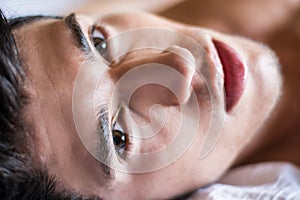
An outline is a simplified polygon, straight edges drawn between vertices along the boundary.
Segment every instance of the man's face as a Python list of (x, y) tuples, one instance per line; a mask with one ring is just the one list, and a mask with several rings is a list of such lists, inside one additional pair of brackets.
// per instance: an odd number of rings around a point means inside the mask
[(33, 126), (33, 146), (38, 160), (47, 167), (48, 171), (59, 180), (61, 189), (66, 189), (86, 195), (98, 195), (106, 199), (136, 199), (147, 198), (152, 199), (174, 197), (216, 180), (234, 161), (248, 143), (274, 106), (279, 94), (281, 82), (278, 63), (270, 50), (264, 46), (242, 38), (229, 36), (205, 29), (174, 23), (145, 13), (108, 14), (96, 18), (77, 15), (72, 15), (62, 20), (52, 19), (38, 21), (22, 27), (14, 32), (27, 73), (27, 89), (32, 99), (25, 112), (25, 116)]

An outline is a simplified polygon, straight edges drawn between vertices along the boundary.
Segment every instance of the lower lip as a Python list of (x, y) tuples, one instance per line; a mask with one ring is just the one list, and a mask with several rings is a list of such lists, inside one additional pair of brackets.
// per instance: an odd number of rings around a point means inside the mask
[(245, 68), (240, 58), (236, 52), (229, 46), (221, 41), (213, 40), (213, 42), (215, 46), (221, 62), (223, 67), (224, 75), (224, 83), (226, 98), (226, 111), (229, 112), (233, 109), (238, 102), (241, 97), (244, 90), (245, 76)]

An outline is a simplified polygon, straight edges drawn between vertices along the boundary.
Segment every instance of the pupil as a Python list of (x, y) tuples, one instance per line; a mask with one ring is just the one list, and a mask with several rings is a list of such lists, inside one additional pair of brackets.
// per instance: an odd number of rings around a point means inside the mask
[(121, 149), (122, 148), (124, 148), (126, 144), (126, 138), (125, 134), (120, 131), (116, 130), (114, 132), (113, 141), (115, 146)]

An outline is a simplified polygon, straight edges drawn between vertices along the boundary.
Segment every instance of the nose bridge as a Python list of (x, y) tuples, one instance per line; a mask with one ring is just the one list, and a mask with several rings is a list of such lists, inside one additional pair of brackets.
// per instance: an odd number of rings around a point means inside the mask
[[(125, 45), (122, 47), (114, 46), (117, 57), (116, 62), (112, 63), (110, 73), (119, 95), (119, 99), (126, 99), (140, 88), (139, 92), (134, 95), (135, 99), (133, 106), (137, 107), (140, 113), (144, 112), (146, 103), (148, 107), (154, 104), (159, 104), (167, 106), (172, 106), (187, 102), (193, 90), (194, 85), (192, 83), (195, 72), (199, 73), (199, 66), (202, 66), (204, 51), (202, 46), (189, 36), (176, 32), (170, 30), (153, 28), (147, 29), (129, 31), (120, 35), (112, 40), (113, 45)], [(142, 87), (148, 84), (152, 84), (152, 87)]]
[[(162, 52), (154, 52), (144, 51), (134, 52), (132, 55), (128, 54), (126, 58), (118, 65), (114, 67), (111, 72), (114, 78), (114, 81), (119, 92), (123, 96), (134, 96), (134, 105), (139, 106), (138, 110), (142, 111), (144, 104), (148, 104), (148, 106), (154, 104), (168, 105), (169, 106), (186, 102), (189, 98), (191, 91), (191, 84), (193, 76), (195, 72), (194, 66), (195, 60), (192, 54), (186, 49), (176, 46), (172, 46)], [(144, 87), (150, 84), (153, 85), (150, 87)], [(139, 91), (134, 95), (133, 95), (135, 91)], [(140, 88), (140, 90), (136, 89)]]

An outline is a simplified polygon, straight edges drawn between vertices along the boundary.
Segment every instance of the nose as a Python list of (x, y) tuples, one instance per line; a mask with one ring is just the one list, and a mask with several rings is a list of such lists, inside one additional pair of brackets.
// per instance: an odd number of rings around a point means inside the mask
[[(130, 53), (123, 58), (122, 62), (112, 68), (112, 76), (115, 82), (123, 81), (123, 84), (117, 84), (121, 87), (119, 89), (120, 94), (126, 94), (133, 93), (132, 88), (136, 89), (134, 98), (130, 100), (136, 102), (133, 104), (154, 105), (152, 104), (172, 105), (185, 103), (189, 98), (192, 91), (191, 83), (195, 72), (195, 58), (189, 50), (185, 48), (177, 46), (171, 46), (162, 52), (156, 53), (141, 50), (139, 51)], [(136, 87), (132, 86), (136, 84)]]
[(177, 91), (177, 95), (176, 95), (179, 100), (179, 101), (183, 103), (187, 101), (190, 95), (192, 79), (195, 72), (195, 59), (191, 52), (188, 49), (177, 46), (172, 46), (165, 50), (166, 55), (165, 57), (167, 65), (172, 68), (179, 72), (183, 77), (184, 78), (179, 80), (175, 78), (174, 79), (175, 90)]

